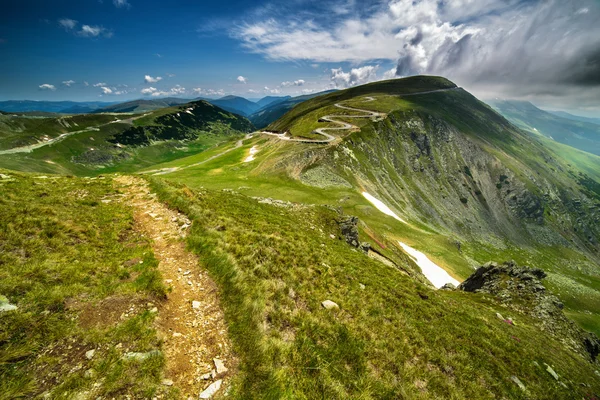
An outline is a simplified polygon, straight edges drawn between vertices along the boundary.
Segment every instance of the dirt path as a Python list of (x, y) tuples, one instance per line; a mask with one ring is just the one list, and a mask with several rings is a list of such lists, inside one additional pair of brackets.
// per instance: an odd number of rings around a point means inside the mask
[[(237, 362), (233, 356), (222, 311), (219, 304), (217, 287), (200, 265), (197, 257), (186, 250), (182, 238), (190, 224), (186, 217), (168, 208), (156, 199), (156, 195), (151, 193), (147, 182), (140, 177), (122, 176), (115, 178), (116, 185), (126, 194), (124, 201), (133, 207), (136, 225), (152, 242), (152, 246), (156, 257), (159, 261), (159, 269), (165, 282), (171, 289), (167, 299), (159, 307), (156, 325), (161, 337), (164, 341), (163, 348), (166, 360), (165, 384), (172, 384), (181, 391), (181, 398), (196, 397), (210, 385), (222, 379), (223, 383), (216, 396), (223, 394), (229, 377), (236, 368)], [(222, 361), (226, 370), (221, 369), (218, 360)]]

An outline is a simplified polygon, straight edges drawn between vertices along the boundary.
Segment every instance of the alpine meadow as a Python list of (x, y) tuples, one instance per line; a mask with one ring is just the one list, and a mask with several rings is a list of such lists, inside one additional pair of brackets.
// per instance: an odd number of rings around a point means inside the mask
[(24, 1), (6, 5), (0, 16), (0, 239), (0, 400), (9, 399), (374, 399), (600, 400), (600, 24), (600, 3), (594, 0), (362, 0), (138, 1)]

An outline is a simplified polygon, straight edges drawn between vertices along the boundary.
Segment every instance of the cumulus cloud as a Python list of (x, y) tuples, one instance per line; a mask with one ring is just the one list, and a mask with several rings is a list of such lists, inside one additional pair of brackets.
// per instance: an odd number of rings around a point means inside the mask
[(146, 83), (156, 83), (163, 79), (163, 78), (159, 76), (155, 77), (153, 77), (149, 75), (145, 75), (144, 79)]
[(93, 87), (98, 87), (107, 86), (107, 84), (103, 82), (98, 82), (100, 83), (93, 84)]
[(283, 87), (298, 86), (302, 86), (306, 83), (305, 80), (299, 79), (300, 80), (290, 81), (286, 81), (281, 83), (280, 86)]
[(149, 95), (157, 91), (157, 89), (153, 87), (149, 87), (141, 90), (140, 92), (145, 95)]
[(38, 86), (40, 90), (48, 90), (52, 91), (56, 90), (56, 87), (54, 85), (48, 84), (43, 84)]
[(113, 3), (115, 7), (120, 8), (130, 8), (131, 6), (131, 4), (126, 0), (113, 0)]
[(113, 93), (113, 89), (112, 89), (108, 87), (103, 87), (105, 86), (101, 87), (101, 89), (104, 95), (108, 95)]
[(238, 76), (237, 79), (238, 82), (245, 84), (247, 83), (247, 78), (246, 78), (242, 76)]
[(78, 21), (72, 19), (66, 18), (62, 18), (64, 19), (59, 19), (58, 22), (60, 26), (67, 30), (71, 30), (75, 29), (78, 23)]
[(367, 66), (359, 68), (353, 68), (348, 72), (344, 72), (342, 68), (332, 69), (330, 78), (332, 87), (337, 88), (346, 88), (371, 82), (378, 80), (377, 74), (378, 66)]
[[(152, 87), (145, 88), (140, 91), (143, 95), (149, 95), (154, 97), (173, 96), (181, 95), (186, 93), (186, 89), (180, 85), (176, 85), (168, 90), (160, 90), (156, 88)], [(192, 91), (195, 92), (196, 88)]]
[(64, 81), (61, 83), (65, 86), (69, 87), (74, 84), (75, 84), (75, 81), (71, 80), (66, 80), (68, 81)]
[(275, 88), (272, 89), (266, 86), (264, 88), (264, 92), (270, 94), (279, 94), (282, 92), (279, 89)]
[[(514, 0), (391, 0), (384, 2), (368, 2), (368, 12), (359, 12), (340, 1), (334, 2), (342, 12), (299, 14), (289, 10), (264, 11), (249, 22), (238, 24), (230, 33), (249, 51), (277, 61), (348, 62), (358, 65), (383, 61), (396, 61), (395, 76), (430, 74), (446, 76), (482, 96), (486, 94), (521, 97), (529, 96), (552, 97), (584, 106), (600, 103), (600, 14), (600, 3), (592, 0), (534, 0), (530, 1)], [(341, 87), (355, 80), (340, 71), (331, 79)], [(387, 71), (383, 76), (391, 77), (391, 72)]]

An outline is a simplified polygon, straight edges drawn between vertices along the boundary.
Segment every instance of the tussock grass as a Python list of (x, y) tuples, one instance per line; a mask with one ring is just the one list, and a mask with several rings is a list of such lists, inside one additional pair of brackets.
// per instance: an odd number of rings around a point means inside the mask
[[(589, 396), (600, 389), (600, 380), (593, 372), (594, 366), (580, 356), (569, 352), (557, 341), (541, 332), (532, 320), (497, 306), (488, 298), (467, 293), (435, 291), (392, 268), (366, 257), (340, 240), (329, 238), (330, 234), (339, 235), (334, 212), (326, 207), (298, 207), (287, 209), (259, 203), (243, 195), (228, 191), (195, 190), (154, 179), (151, 184), (161, 199), (188, 215), (194, 223), (188, 242), (220, 287), (231, 338), (242, 363), (231, 394), (233, 398), (347, 399), (352, 398), (429, 399), (433, 398), (470, 399), (514, 398), (565, 399)], [(545, 363), (552, 365), (568, 388), (561, 386), (543, 368)], [(327, 311), (319, 304), (327, 298), (341, 305), (338, 311)], [(517, 322), (516, 326), (509, 325), (495, 317), (496, 311), (512, 316)], [(528, 387), (525, 394), (510, 380), (514, 374)]]
[[(160, 342), (152, 325), (155, 315), (149, 312), (149, 303), (158, 304), (165, 294), (154, 256), (147, 240), (134, 230), (132, 211), (119, 203), (111, 179), (81, 179), (62, 177), (42, 178), (1, 170), (12, 177), (12, 181), (0, 180), (0, 291), (19, 310), (0, 313), (0, 399), (29, 398), (48, 393), (51, 398), (73, 398), (80, 394), (89, 397), (150, 397), (157, 394), (164, 361), (160, 354), (142, 362), (124, 361), (121, 356), (128, 351), (145, 352), (160, 348)], [(85, 352), (96, 349), (93, 359), (86, 359)]]

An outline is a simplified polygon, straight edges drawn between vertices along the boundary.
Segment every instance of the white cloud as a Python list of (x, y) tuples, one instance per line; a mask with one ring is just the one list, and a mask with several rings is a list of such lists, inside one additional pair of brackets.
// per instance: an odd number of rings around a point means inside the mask
[(153, 93), (157, 91), (157, 89), (153, 87), (149, 87), (141, 90), (141, 93), (145, 95), (148, 95)]
[(396, 78), (396, 72), (397, 68), (391, 68), (393, 69), (384, 72), (383, 78), (384, 80), (388, 80)]
[(377, 75), (378, 66), (363, 66), (365, 67), (351, 69), (350, 72), (344, 72), (342, 68), (332, 69), (330, 78), (332, 87), (339, 88), (346, 88), (371, 82), (378, 80)]
[(131, 7), (131, 4), (126, 0), (113, 0), (113, 4), (118, 8), (124, 8), (122, 7), (129, 8)]
[(90, 84), (86, 81), (83, 82), (84, 86), (88, 87), (89, 85)]
[(305, 80), (299, 79), (300, 80), (292, 81), (286, 81), (281, 83), (280, 86), (283, 87), (298, 86), (302, 86), (306, 83)]
[(74, 84), (75, 84), (75, 81), (71, 80), (66, 80), (68, 81), (63, 81), (62, 84), (68, 87), (69, 87)]
[(101, 26), (82, 25), (81, 29), (76, 33), (80, 36), (85, 37), (89, 37), (93, 38), (101, 36), (108, 38), (112, 37), (112, 32)]
[[(317, 69), (320, 62), (348, 62), (358, 66), (374, 62), (397, 61), (395, 76), (422, 74), (444, 75), (480, 95), (556, 97), (579, 107), (598, 105), (600, 101), (600, 51), (600, 3), (589, 0), (553, 0), (533, 1), (511, 0), (394, 0), (366, 2), (368, 7), (354, 7), (354, 3), (337, 0), (327, 14), (322, 6), (296, 13), (297, 1), (272, 7), (264, 7), (245, 23), (237, 24), (230, 32), (248, 51), (259, 54), (270, 60), (308, 61)], [(340, 75), (337, 79), (341, 85), (353, 79)], [(383, 78), (393, 77), (391, 71), (386, 71)]]
[(98, 83), (97, 83), (92, 86), (94, 87), (98, 87), (107, 86), (107, 84), (102, 82)]
[(247, 78), (246, 78), (242, 76), (238, 76), (237, 79), (238, 82), (245, 84), (247, 83)]
[(158, 77), (153, 77), (149, 75), (145, 75), (144, 79), (146, 83), (156, 83), (163, 79), (162, 77), (156, 76)]
[(279, 94), (281, 93), (279, 89), (275, 88), (276, 89), (272, 89), (266, 86), (264, 87), (264, 91), (265, 93), (274, 94)]
[(78, 21), (71, 19), (67, 18), (63, 18), (63, 19), (58, 20), (59, 25), (66, 29), (67, 30), (74, 30), (78, 23)]
[(192, 92), (197, 95), (214, 96), (224, 96), (226, 92), (222, 89), (215, 90), (213, 89), (209, 89), (196, 88), (192, 89)]
[(260, 93), (260, 91), (252, 89), (250, 89), (249, 88), (248, 93), (255, 94)]
[(108, 95), (113, 93), (113, 89), (112, 89), (108, 87), (101, 87), (101, 91), (102, 90), (104, 95)]
[(303, 89), (302, 92), (302, 94), (310, 94), (316, 91), (313, 89)]
[[(157, 88), (151, 87), (145, 88), (140, 91), (143, 95), (150, 95), (154, 97), (169, 96), (174, 96), (181, 95), (186, 93), (186, 89), (180, 85), (176, 85), (167, 91), (158, 90)], [(196, 93), (196, 89), (194, 89), (193, 92)], [(200, 90), (202, 89), (197, 88)]]
[(54, 85), (48, 84), (41, 84), (43, 85), (39, 85), (39, 89), (44, 90), (49, 90), (53, 91), (57, 89), (56, 88)]

